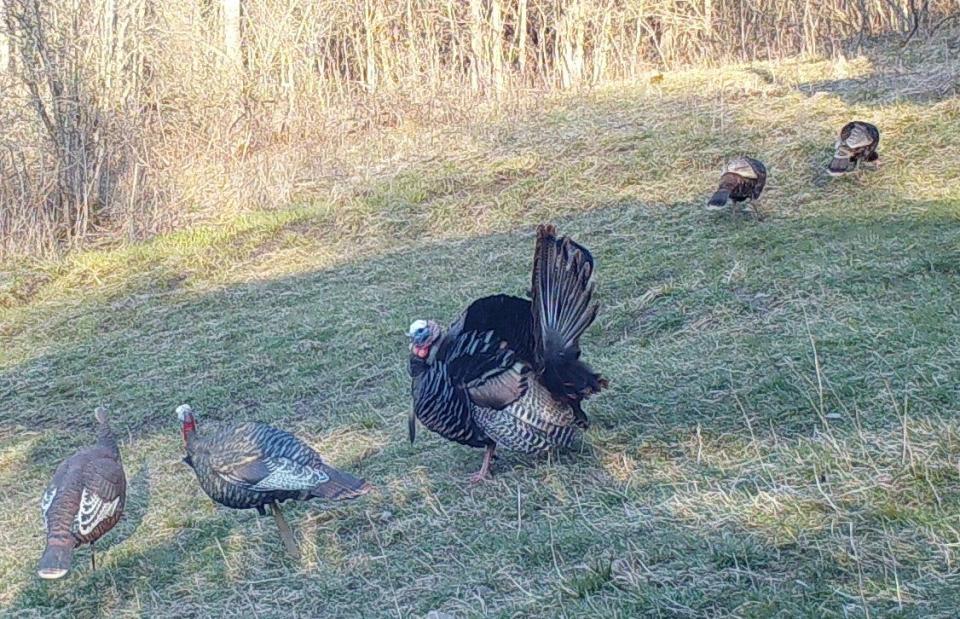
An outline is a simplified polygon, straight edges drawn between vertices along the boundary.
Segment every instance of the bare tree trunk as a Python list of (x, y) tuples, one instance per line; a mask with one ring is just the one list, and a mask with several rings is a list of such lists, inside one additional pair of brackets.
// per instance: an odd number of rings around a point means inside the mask
[(494, 91), (499, 92), (503, 89), (504, 83), (503, 51), (502, 46), (503, 23), (502, 18), (502, 12), (499, 0), (492, 0), (490, 11), (490, 27), (489, 31), (490, 49), (491, 75)]
[(375, 34), (377, 13), (376, 12), (376, 7), (369, 1), (364, 4), (363, 14), (364, 24), (363, 22), (364, 42), (363, 47), (364, 51), (365, 67), (364, 76), (365, 84), (369, 92), (373, 92), (377, 89), (378, 83), (378, 68), (376, 54), (376, 39)]
[(470, 32), (471, 66), (470, 76), (472, 89), (477, 92), (483, 89), (487, 83), (487, 72), (483, 46), (483, 0), (470, 0), (470, 20), (469, 24)]
[(5, 12), (5, 3), (0, 0), (0, 74), (4, 74), (8, 71), (10, 63), (10, 43), (7, 31)]
[(225, 54), (227, 61), (233, 70), (238, 70), (242, 64), (241, 49), (241, 0), (223, 0), (224, 49)]
[(519, 13), (517, 30), (516, 34), (518, 49), (518, 67), (521, 78), (525, 76), (526, 68), (526, 63), (527, 21), (527, 0), (520, 0), (518, 9)]

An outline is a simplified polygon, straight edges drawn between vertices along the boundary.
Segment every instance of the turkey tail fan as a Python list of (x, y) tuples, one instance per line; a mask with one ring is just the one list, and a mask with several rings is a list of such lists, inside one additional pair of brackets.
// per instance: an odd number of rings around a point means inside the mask
[(833, 175), (839, 175), (847, 173), (854, 167), (850, 158), (841, 156), (841, 157), (835, 156), (831, 161), (828, 167), (828, 172)]
[(338, 470), (324, 463), (321, 467), (329, 479), (311, 490), (311, 496), (334, 500), (343, 500), (356, 498), (369, 492), (374, 488), (363, 479)]
[[(605, 381), (580, 360), (579, 338), (595, 319), (598, 311), (598, 304), (592, 300), (594, 262), (589, 250), (566, 237), (557, 238), (556, 227), (542, 224), (538, 228), (532, 279), (532, 309), (537, 367), (541, 374), (541, 380), (555, 398), (572, 403), (601, 390), (605, 385)], [(581, 410), (577, 417), (580, 424), (586, 424), (586, 419)]]
[(537, 351), (544, 360), (554, 358), (574, 350), (579, 357), (578, 339), (594, 320), (598, 310), (597, 304), (592, 302), (593, 285), (592, 278), (594, 264), (592, 256), (587, 249), (566, 237), (557, 239), (555, 226), (542, 224), (538, 229), (538, 234), (534, 259), (532, 283), (532, 307)]
[(72, 540), (67, 540), (49, 539), (45, 550), (38, 564), (38, 568), (37, 573), (40, 578), (49, 580), (61, 578), (67, 574), (71, 568), (74, 544), (73, 546)]
[(715, 192), (708, 202), (708, 207), (721, 208), (725, 206), (730, 196), (730, 190), (721, 188)]

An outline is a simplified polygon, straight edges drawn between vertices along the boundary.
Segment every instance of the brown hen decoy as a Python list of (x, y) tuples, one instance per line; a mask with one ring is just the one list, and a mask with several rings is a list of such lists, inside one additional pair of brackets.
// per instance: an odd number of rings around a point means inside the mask
[(96, 569), (94, 543), (115, 526), (123, 514), (126, 492), (126, 480), (117, 443), (108, 422), (107, 411), (99, 406), (94, 413), (98, 424), (98, 440), (94, 446), (78, 451), (60, 464), (41, 499), (41, 508), (46, 538), (46, 548), (38, 564), (38, 576), (43, 579), (59, 579), (70, 571), (74, 549), (84, 544), (91, 544), (91, 566)]

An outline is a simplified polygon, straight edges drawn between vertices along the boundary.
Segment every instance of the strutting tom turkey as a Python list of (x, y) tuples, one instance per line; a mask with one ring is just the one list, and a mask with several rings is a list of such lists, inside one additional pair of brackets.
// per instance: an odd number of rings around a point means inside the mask
[(190, 406), (185, 404), (176, 409), (186, 449), (185, 463), (192, 467), (203, 490), (215, 502), (234, 509), (256, 509), (260, 515), (265, 515), (265, 507), (270, 506), (286, 549), (294, 558), (300, 555), (292, 534), (280, 510), (279, 504), (288, 500), (305, 501), (314, 498), (337, 500), (356, 498), (372, 489), (364, 480), (340, 471), (326, 464), (315, 450), (294, 435), (262, 423), (219, 424), (212, 432), (198, 433), (197, 419)]
[(860, 163), (867, 162), (877, 164), (880, 156), (876, 153), (880, 136), (878, 128), (874, 125), (863, 121), (854, 121), (844, 125), (835, 146), (835, 153), (828, 167), (828, 173), (835, 176), (846, 174), (856, 170)]
[(94, 414), (98, 423), (97, 442), (94, 446), (80, 450), (59, 465), (41, 500), (41, 509), (46, 538), (46, 548), (38, 564), (38, 577), (45, 579), (56, 579), (65, 576), (70, 570), (74, 549), (83, 544), (91, 544), (91, 566), (96, 569), (94, 543), (115, 526), (123, 514), (126, 492), (126, 481), (116, 440), (109, 425), (106, 409), (98, 407)]
[(555, 227), (543, 224), (537, 231), (530, 300), (502, 294), (474, 300), (446, 332), (433, 320), (415, 320), (409, 328), (413, 406), (409, 422), (410, 442), (415, 440), (416, 420), (443, 437), (462, 444), (485, 449), (482, 467), (472, 479), (477, 482), (488, 476), (497, 445), (528, 454), (569, 446), (581, 429), (589, 426), (580, 402), (607, 386), (606, 381), (581, 360), (580, 337), (595, 319), (599, 307), (593, 299), (595, 263), (590, 251), (567, 237), (558, 237)]
[[(721, 175), (718, 188), (709, 200), (706, 209), (711, 210), (719, 210), (724, 208), (728, 201), (740, 203), (746, 200), (756, 201), (760, 196), (764, 188), (767, 176), (767, 170), (763, 163), (756, 159), (743, 156), (731, 160), (725, 167)], [(752, 202), (755, 212), (759, 215), (755, 202)]]

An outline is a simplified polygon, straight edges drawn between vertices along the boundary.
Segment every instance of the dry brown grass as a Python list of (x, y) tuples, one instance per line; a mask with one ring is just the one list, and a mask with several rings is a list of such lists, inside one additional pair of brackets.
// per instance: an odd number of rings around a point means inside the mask
[(495, 119), (519, 108), (534, 106), (546, 90), (588, 88), (620, 79), (635, 79), (651, 70), (801, 54), (837, 55), (870, 36), (894, 33), (915, 40), (943, 30), (946, 18), (958, 9), (958, 0), (864, 2), (781, 0), (760, 5), (744, 0), (661, 1), (521, 0), (318, 2), (314, 0), (244, 0), (241, 48), (225, 43), (221, 2), (152, 2), (145, 0), (71, 0), (57, 4), (31, 0), (2, 0), (5, 41), (11, 44), (7, 71), (0, 68), (0, 113), (5, 131), (0, 138), (0, 255), (57, 253), (77, 244), (141, 239), (195, 222), (219, 220), (239, 212), (275, 208), (322, 197), (331, 180), (368, 176), (411, 153), (398, 126), (415, 132), (468, 120)]

